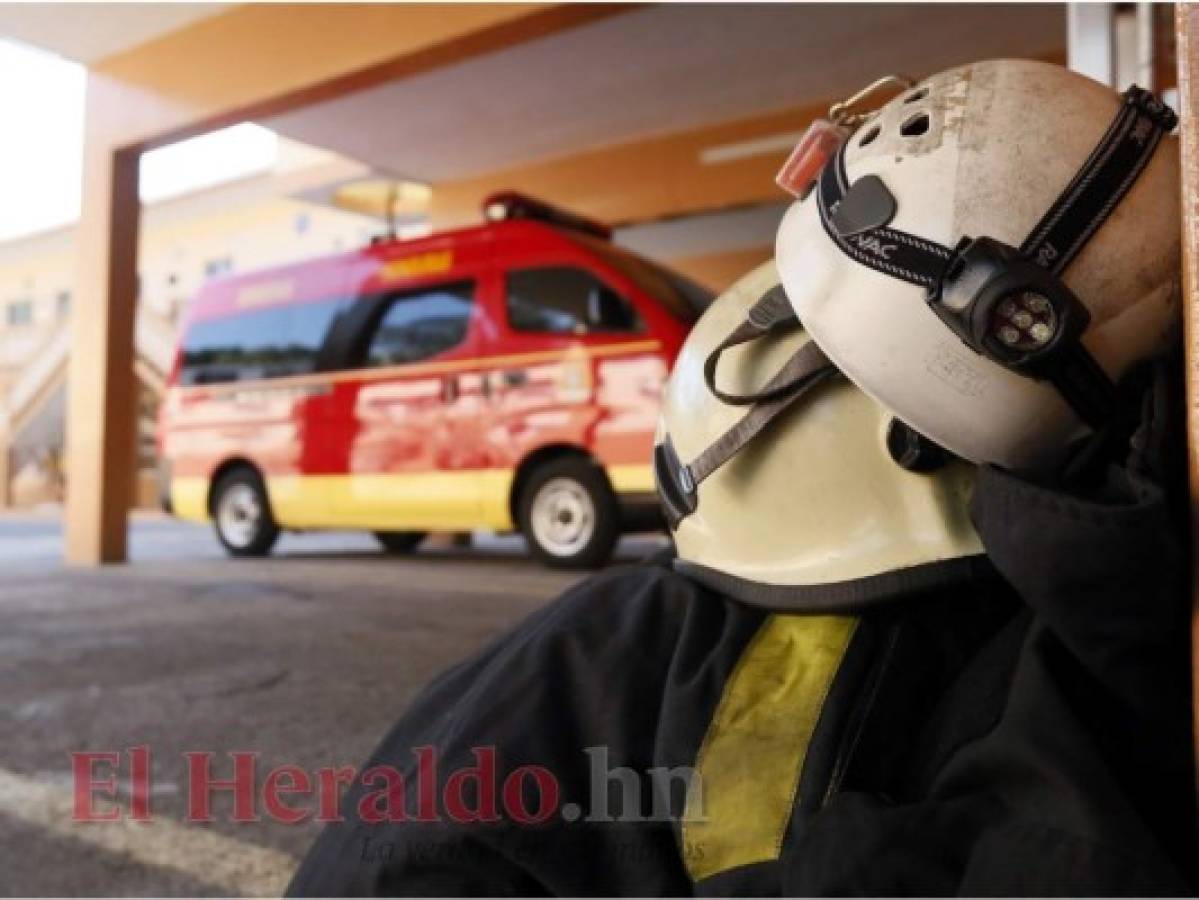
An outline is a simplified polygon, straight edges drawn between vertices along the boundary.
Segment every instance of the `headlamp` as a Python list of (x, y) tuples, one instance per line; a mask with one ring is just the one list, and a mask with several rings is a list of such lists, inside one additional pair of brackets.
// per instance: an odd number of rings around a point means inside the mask
[(1071, 345), (1085, 329), (1091, 317), (1081, 302), (1057, 277), (1010, 246), (988, 237), (960, 241), (940, 280), (929, 291), (927, 299), (934, 312), (972, 350), (1014, 371), (1037, 377), (1050, 377), (1062, 348)]

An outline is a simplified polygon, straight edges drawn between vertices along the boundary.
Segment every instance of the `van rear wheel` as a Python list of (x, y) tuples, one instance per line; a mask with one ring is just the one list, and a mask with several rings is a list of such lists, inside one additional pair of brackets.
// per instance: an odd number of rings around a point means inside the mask
[(243, 467), (229, 472), (220, 479), (213, 492), (212, 511), (215, 530), (219, 541), (232, 556), (239, 557), (266, 556), (278, 539), (280, 530), (273, 518), (262, 479), (254, 470)]
[(593, 461), (577, 458), (565, 458), (549, 462), (535, 470), (521, 493), (518, 504), (518, 523), (535, 556), (547, 565), (558, 568), (593, 568), (603, 565), (610, 557), (619, 535), (620, 514), (616, 498), (600, 468)]
[(412, 552), (423, 541), (427, 534), (426, 532), (387, 531), (373, 532), (376, 539), (386, 552), (394, 554), (404, 554)]

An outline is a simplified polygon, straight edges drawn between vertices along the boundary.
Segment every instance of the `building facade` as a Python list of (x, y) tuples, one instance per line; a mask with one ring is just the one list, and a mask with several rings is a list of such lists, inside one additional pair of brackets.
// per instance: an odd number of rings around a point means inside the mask
[[(131, 362), (137, 377), (139, 433), (136, 503), (143, 506), (155, 503), (153, 427), (162, 386), (169, 369), (177, 327), (190, 300), (207, 279), (344, 250), (364, 244), (385, 229), (382, 220), (310, 198), (315, 187), (359, 171), (345, 160), (281, 140), (279, 159), (274, 169), (144, 206), (139, 245), (137, 355)], [(25, 507), (58, 502), (63, 498), (67, 473), (63, 462), (66, 367), (75, 272), (76, 228), (72, 225), (0, 243), (0, 403), (6, 424), (7, 484), (0, 487), (8, 504)]]

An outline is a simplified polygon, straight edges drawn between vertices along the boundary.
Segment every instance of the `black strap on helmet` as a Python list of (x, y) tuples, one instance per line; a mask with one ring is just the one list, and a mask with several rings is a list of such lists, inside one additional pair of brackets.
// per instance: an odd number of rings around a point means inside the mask
[(687, 467), (690, 482), (697, 486), (735, 455), (781, 413), (818, 384), (838, 371), (815, 343), (809, 340), (790, 358), (777, 375), (768, 382), (762, 393), (767, 398), (754, 404), (746, 415), (739, 420), (690, 463)]
[(1149, 91), (1133, 86), (1123, 94), (1121, 107), (1107, 132), (1079, 171), (1020, 247), (1020, 253), (1056, 275), (1061, 273), (1129, 190), (1150, 160), (1163, 135), (1173, 130), (1177, 124), (1177, 114)]
[[(827, 163), (820, 176), (818, 202), (822, 222), (828, 235), (844, 253), (859, 263), (904, 281), (927, 288), (934, 285), (952, 257), (954, 251), (937, 243), (888, 227), (897, 207), (894, 198), (877, 176), (868, 175), (849, 186), (844, 167), (844, 143), (835, 158)], [(850, 209), (852, 215), (845, 215), (842, 207)]]
[(818, 201), (822, 224), (830, 237), (852, 260), (927, 290), (929, 307), (974, 351), (1022, 375), (1051, 382), (1083, 421), (1097, 428), (1110, 416), (1115, 392), (1108, 376), (1079, 340), (1090, 321), (1089, 312), (1058, 277), (1121, 200), (1149, 162), (1162, 137), (1177, 125), (1177, 115), (1149, 92), (1134, 86), (1125, 92), (1115, 119), (1079, 171), (1018, 249), (987, 237), (963, 238), (955, 249), (888, 227), (896, 211), (895, 201), (878, 176), (868, 175), (849, 186), (844, 163), (845, 144), (821, 174)]
[(782, 396), (794, 388), (790, 382), (779, 382), (777, 378), (759, 390), (745, 394), (736, 394), (722, 390), (716, 385), (716, 372), (721, 354), (728, 349), (768, 335), (799, 329), (799, 322), (781, 285), (778, 285), (766, 292), (748, 311), (742, 323), (709, 354), (704, 364), (704, 379), (711, 393), (723, 402), (730, 405), (749, 405), (764, 400)]
[[(802, 397), (838, 372), (814, 341), (807, 341), (762, 388), (751, 395), (733, 395), (733, 405), (745, 405), (747, 398), (752, 404), (747, 413), (688, 464), (681, 463), (668, 434), (655, 448), (654, 457), (655, 479), (669, 527), (674, 530), (680, 521), (698, 508), (698, 485), (735, 456), (770, 424)], [(785, 294), (777, 288), (769, 291), (751, 308), (745, 320), (709, 357), (709, 362), (719, 356), (720, 350), (776, 330), (789, 318), (792, 327), (798, 326)], [(705, 377), (711, 382), (706, 364)], [(714, 378), (715, 362), (710, 366)], [(712, 391), (726, 402), (719, 392)]]

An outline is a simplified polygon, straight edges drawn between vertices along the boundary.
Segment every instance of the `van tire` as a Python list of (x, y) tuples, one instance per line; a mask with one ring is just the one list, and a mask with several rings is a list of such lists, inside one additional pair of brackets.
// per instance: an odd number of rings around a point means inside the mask
[(534, 470), (523, 487), (517, 505), (518, 524), (534, 556), (550, 567), (568, 569), (596, 568), (607, 562), (620, 535), (620, 509), (616, 498), (601, 468), (592, 461), (575, 456), (549, 461)]
[(264, 484), (258, 473), (249, 467), (238, 467), (222, 476), (214, 488), (211, 505), (214, 528), (219, 541), (229, 554), (235, 557), (260, 557), (268, 554), (280, 535), (280, 530), (272, 515)]
[(408, 554), (415, 550), (427, 535), (427, 532), (393, 531), (378, 531), (373, 533), (377, 541), (386, 552), (392, 554)]

